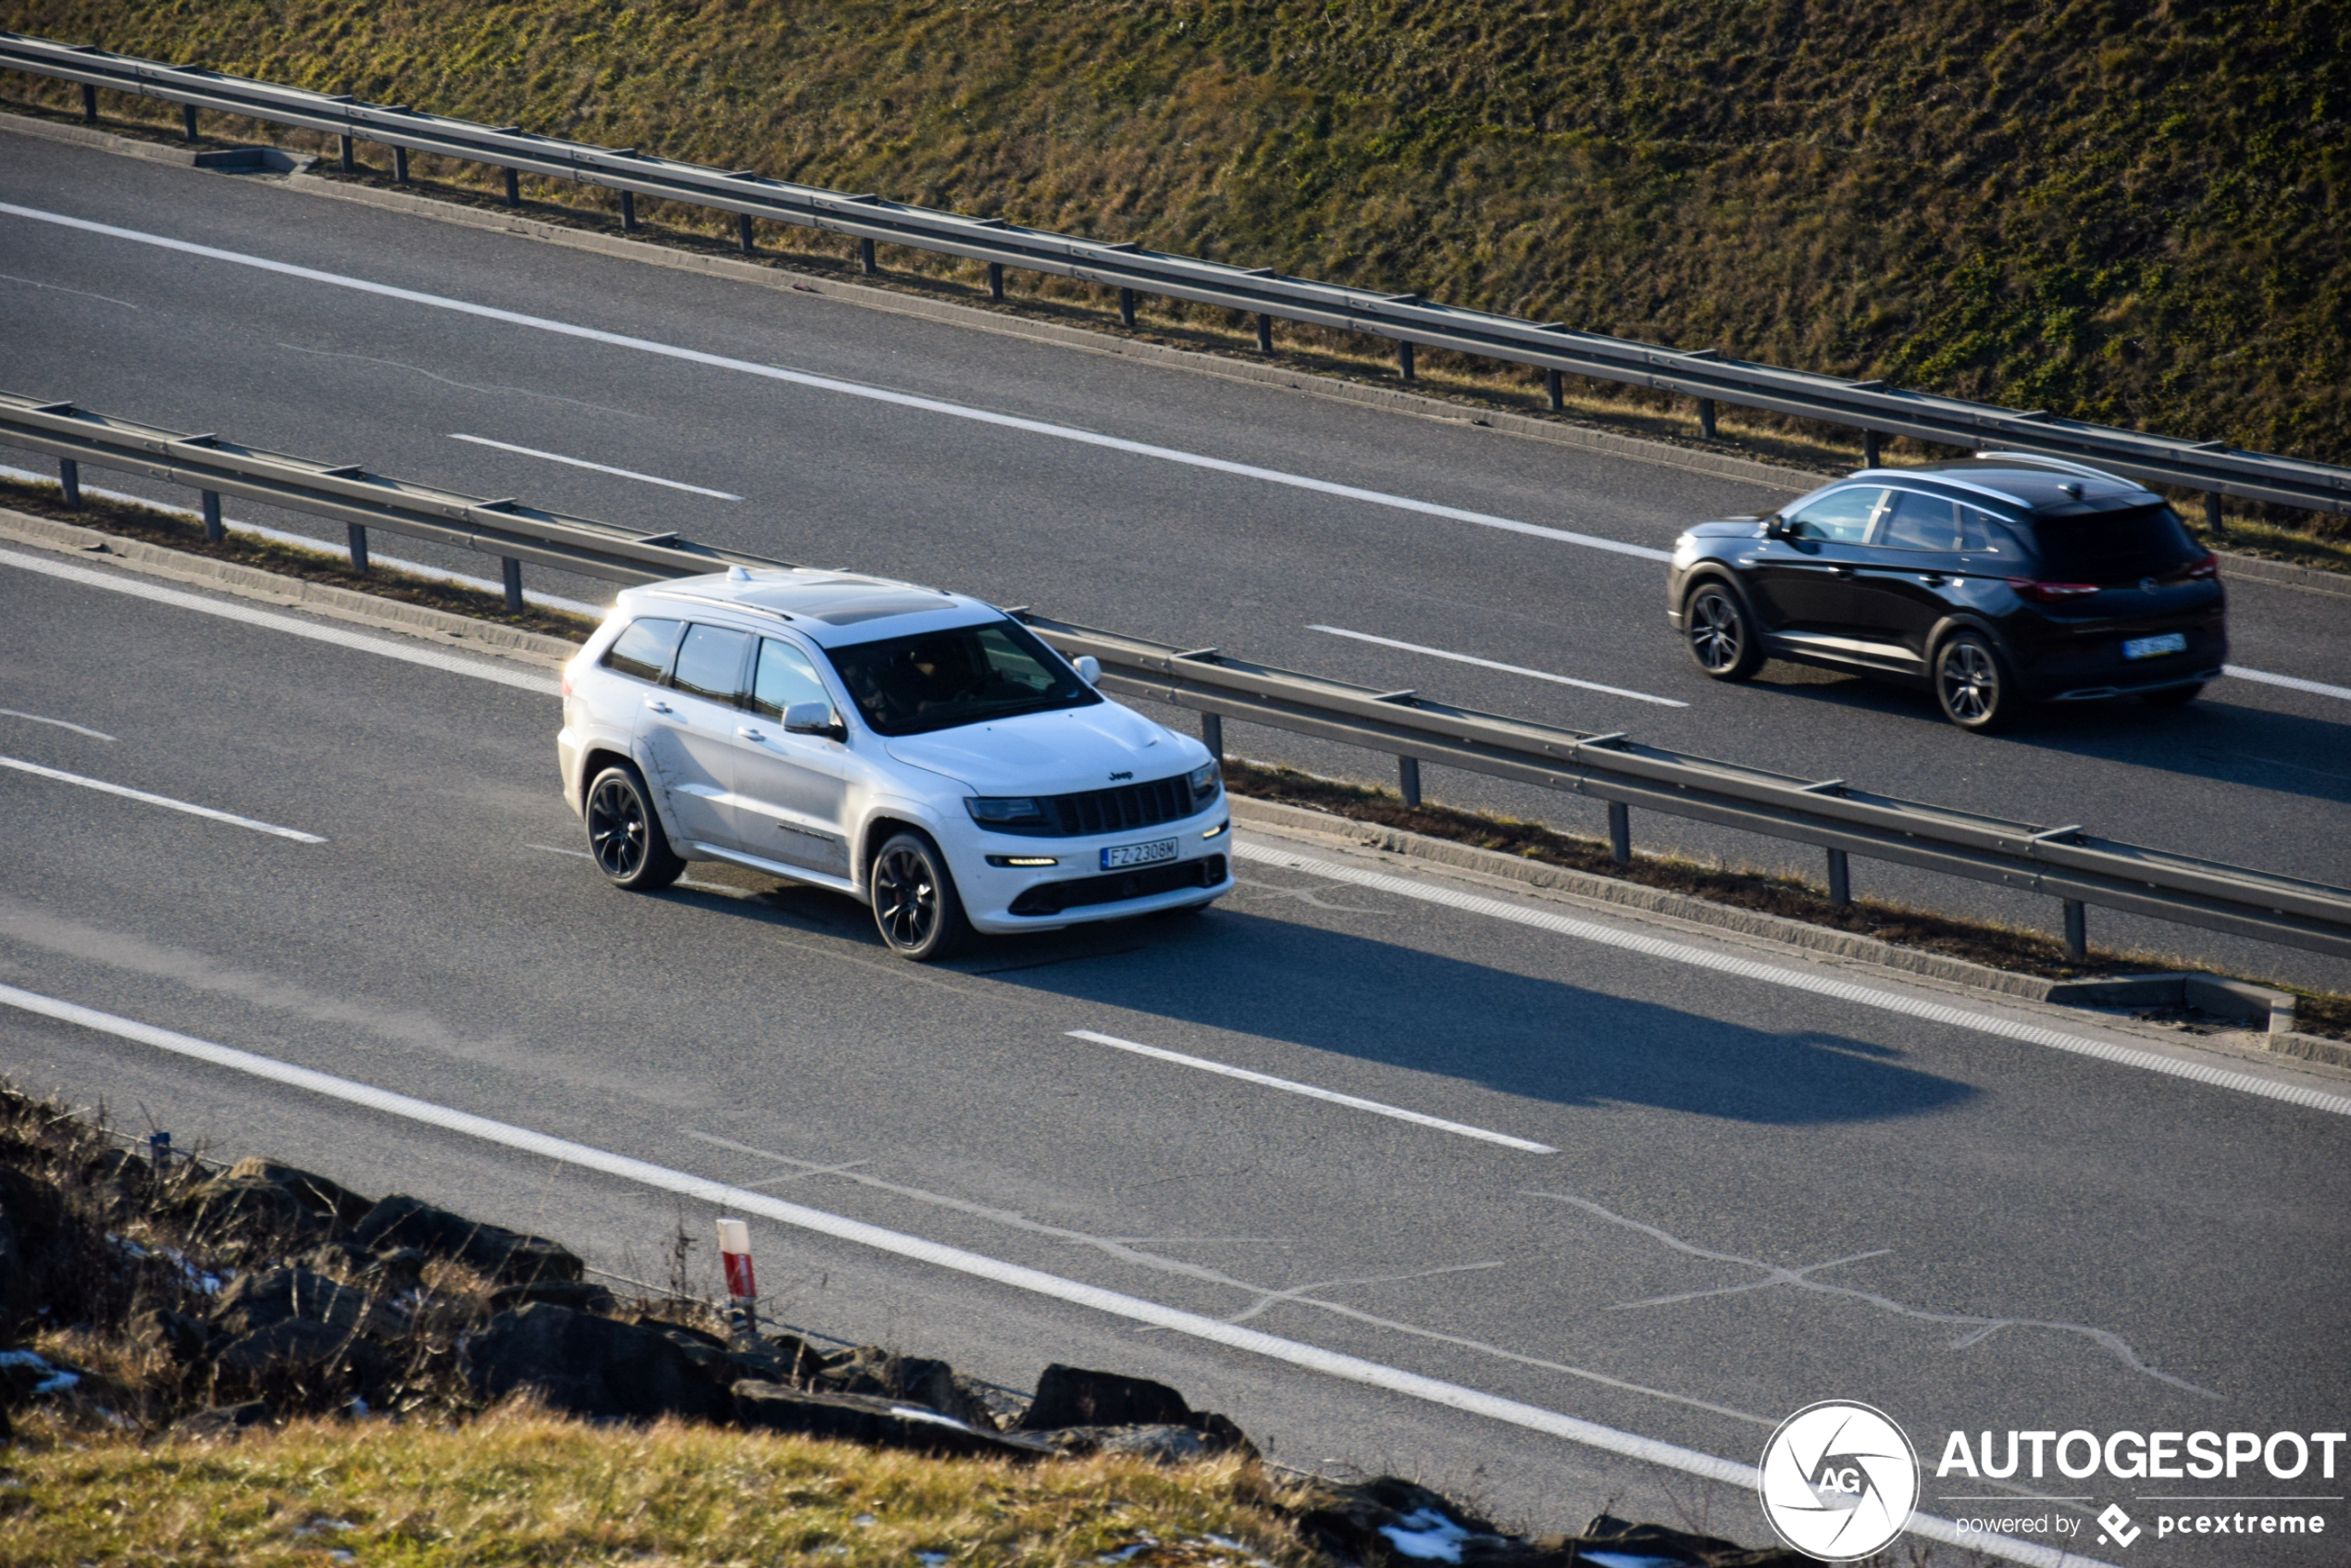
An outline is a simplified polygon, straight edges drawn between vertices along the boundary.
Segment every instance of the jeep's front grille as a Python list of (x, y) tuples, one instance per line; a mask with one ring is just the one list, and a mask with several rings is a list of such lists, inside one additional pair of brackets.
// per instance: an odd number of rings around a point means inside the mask
[(1035, 837), (1083, 837), (1141, 829), (1187, 817), (1207, 807), (1207, 801), (1195, 803), (1187, 774), (1169, 778), (1039, 799), (1045, 820), (1042, 824), (1014, 825), (983, 824), (987, 831)]

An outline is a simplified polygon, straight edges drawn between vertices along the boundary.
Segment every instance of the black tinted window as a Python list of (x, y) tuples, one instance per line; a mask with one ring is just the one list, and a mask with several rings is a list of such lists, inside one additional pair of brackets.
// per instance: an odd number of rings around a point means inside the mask
[(868, 725), (882, 735), (906, 735), (1035, 712), (1090, 704), (1101, 700), (1026, 629), (1011, 620), (830, 649), (827, 653)]
[(628, 626), (601, 660), (603, 666), (644, 680), (658, 681), (666, 671), (684, 623), (674, 619), (639, 619)]
[(2169, 575), (2201, 558), (2204, 553), (2168, 505), (2157, 504), (2078, 516), (2037, 517), (2031, 524), (2038, 576), (2046, 580), (2106, 583)]
[(2009, 527), (2001, 519), (1972, 506), (1961, 506), (1960, 510), (1961, 529), (1961, 547), (1966, 553), (2021, 558), (2022, 551)]
[(1947, 552), (1959, 548), (1959, 505), (1950, 500), (1916, 492), (1895, 491), (1877, 541), (1882, 546), (1897, 549)]
[(752, 638), (750, 633), (696, 624), (690, 627), (679, 650), (672, 683), (678, 691), (725, 703), (733, 703), (740, 694), (742, 672)]

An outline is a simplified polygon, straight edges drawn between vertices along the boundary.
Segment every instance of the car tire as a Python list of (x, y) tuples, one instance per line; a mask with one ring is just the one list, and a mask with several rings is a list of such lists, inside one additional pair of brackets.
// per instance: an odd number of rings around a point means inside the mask
[(2204, 689), (2203, 681), (2192, 684), (2170, 688), (2144, 694), (2141, 700), (2149, 706), (2158, 709), (2174, 709), (2185, 706), (2198, 698)]
[(1748, 680), (1765, 660), (1755, 619), (1736, 589), (1722, 579), (1709, 579), (1691, 591), (1685, 600), (1683, 619), (1686, 645), (1703, 672), (1714, 679), (1734, 682)]
[(885, 943), (899, 956), (916, 962), (933, 962), (948, 957), (961, 948), (971, 931), (943, 855), (926, 835), (903, 831), (887, 840), (875, 858), (869, 882), (875, 922)]
[(582, 815), (591, 857), (609, 881), (627, 891), (650, 892), (667, 887), (682, 873), (686, 863), (671, 848), (641, 777), (633, 765), (623, 764), (604, 768), (590, 782)]
[(1977, 733), (1991, 733), (2010, 725), (2021, 704), (2010, 668), (1996, 648), (1982, 633), (1961, 629), (1938, 644), (1931, 666), (1934, 693), (1946, 717), (1959, 728)]

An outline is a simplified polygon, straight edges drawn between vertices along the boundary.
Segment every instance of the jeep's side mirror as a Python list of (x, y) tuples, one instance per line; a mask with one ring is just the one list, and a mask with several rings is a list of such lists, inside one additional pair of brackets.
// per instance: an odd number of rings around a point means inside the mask
[(1081, 655), (1074, 662), (1074, 667), (1079, 676), (1089, 687), (1098, 686), (1101, 678), (1101, 667), (1099, 660), (1094, 655)]
[(836, 740), (846, 740), (846, 728), (836, 710), (827, 702), (807, 702), (790, 704), (784, 712), (784, 728), (789, 734), (825, 736)]

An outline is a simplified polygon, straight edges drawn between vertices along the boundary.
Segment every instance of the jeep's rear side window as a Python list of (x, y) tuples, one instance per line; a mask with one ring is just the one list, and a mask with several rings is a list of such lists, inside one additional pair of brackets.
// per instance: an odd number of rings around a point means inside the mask
[(658, 681), (665, 675), (685, 623), (673, 619), (650, 618), (637, 620), (628, 627), (602, 658), (603, 667), (646, 681)]

